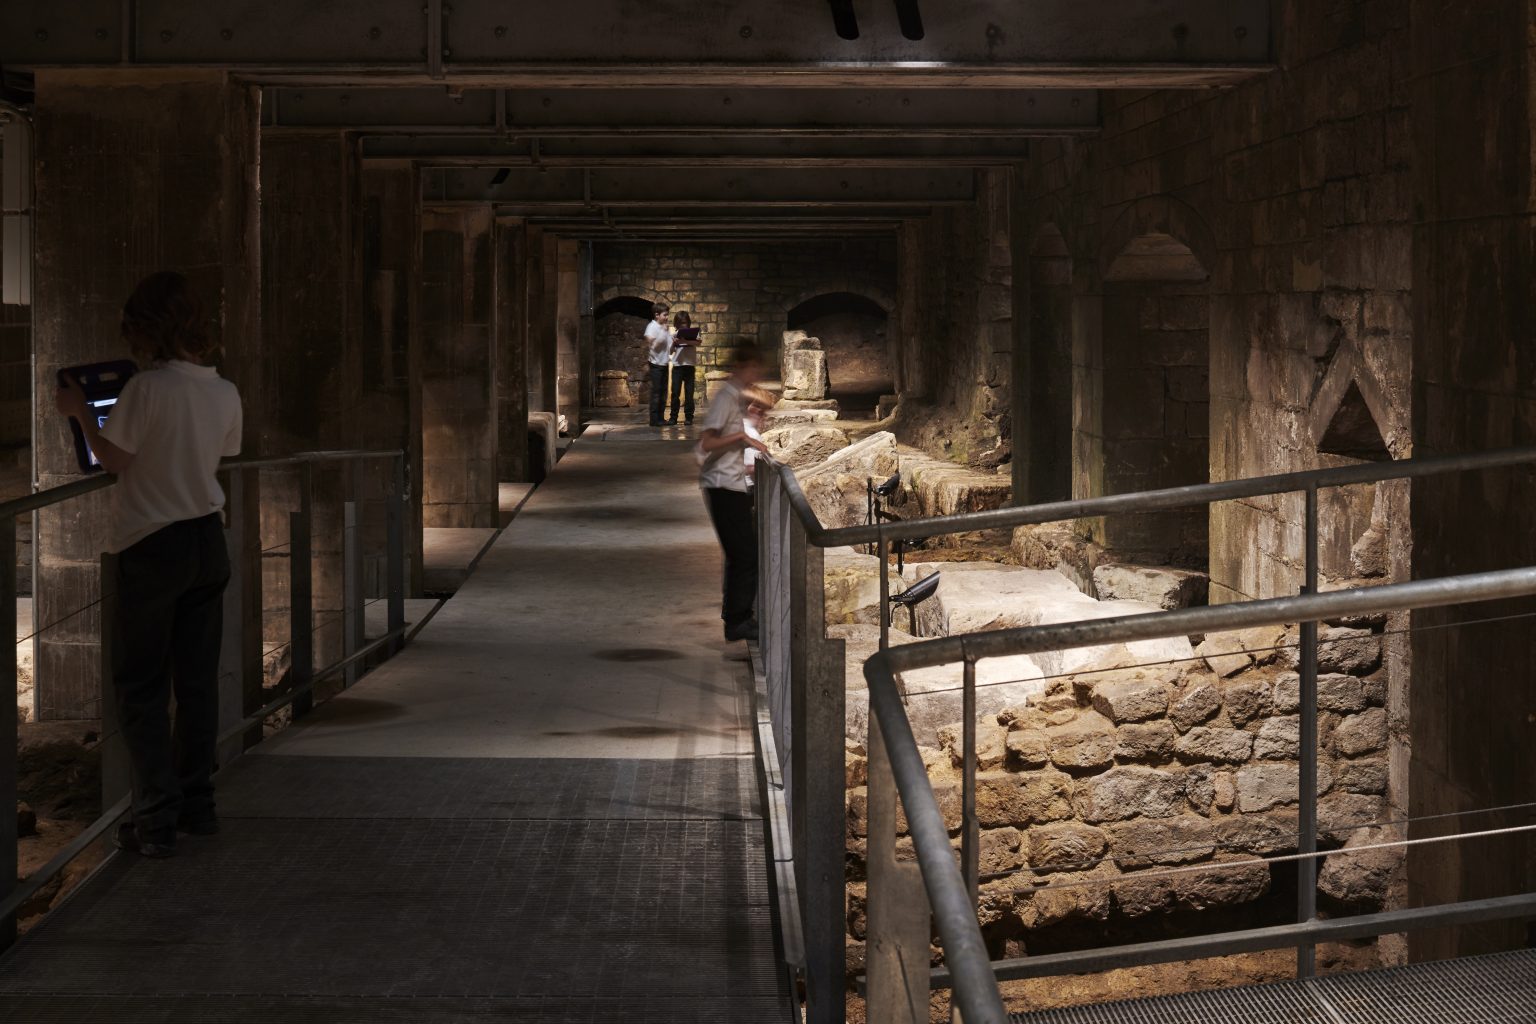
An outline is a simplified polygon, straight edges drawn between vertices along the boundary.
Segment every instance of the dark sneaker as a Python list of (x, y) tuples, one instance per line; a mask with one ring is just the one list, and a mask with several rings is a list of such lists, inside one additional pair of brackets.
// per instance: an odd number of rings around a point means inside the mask
[(178, 822), (177, 830), (185, 834), (197, 836), (211, 836), (220, 833), (220, 822), (216, 814), (190, 819), (184, 819)]
[(724, 633), (726, 640), (730, 642), (742, 641), (757, 642), (759, 633), (758, 624), (754, 618), (745, 622), (726, 627)]
[(115, 841), (117, 848), (150, 858), (161, 859), (173, 856), (175, 852), (174, 836), (149, 836), (139, 830), (136, 824), (128, 822), (119, 826)]

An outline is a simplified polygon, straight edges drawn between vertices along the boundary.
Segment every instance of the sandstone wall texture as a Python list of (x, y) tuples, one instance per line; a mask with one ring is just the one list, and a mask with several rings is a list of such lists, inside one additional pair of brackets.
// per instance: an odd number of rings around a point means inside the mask
[[(995, 955), (1012, 955), (1167, 934), (1222, 922), (1245, 927), (1294, 919), (1296, 882), (1294, 865), (1268, 865), (1259, 859), (1296, 850), (1299, 729), (1295, 633), (1276, 628), (1205, 638), (1201, 658), (1179, 664), (1094, 671), (1052, 681), (1040, 696), (982, 719), (978, 730), (981, 908), (984, 931)], [(1339, 626), (1323, 630), (1320, 700), (1320, 849), (1336, 850), (1320, 864), (1318, 890), (1324, 913), (1358, 912), (1382, 907), (1398, 896), (1404, 863), (1400, 850), (1348, 852), (1396, 837), (1387, 820), (1389, 733), (1380, 635), (1371, 629)], [(848, 756), (849, 939), (858, 962), (864, 935), (864, 856), (867, 833), (864, 749), (855, 743)], [(941, 748), (925, 751), (935, 789), (958, 848), (960, 823), (960, 724), (939, 730)]]
[[(671, 303), (674, 311), (687, 310), (702, 332), (699, 359), (700, 398), (704, 373), (720, 369), (732, 346), (748, 340), (763, 348), (771, 366), (777, 364), (777, 352), (791, 312), (809, 300), (841, 291), (868, 299), (889, 313), (894, 308), (896, 247), (888, 241), (850, 239), (814, 243), (713, 244), (707, 245), (603, 244), (594, 245), (594, 301), (599, 311), (609, 302), (609, 314), (598, 318), (595, 350), (596, 370), (623, 369), (629, 372), (632, 392), (643, 403), (648, 395), (640, 337), (645, 325), (635, 311), (619, 311), (615, 300), (627, 298)], [(836, 351), (829, 358), (829, 370), (836, 379)], [(857, 365), (862, 373), (868, 359), (857, 352)]]
[(930, 217), (906, 223), (902, 233), (901, 288), (897, 378), (900, 397), (895, 430), (899, 439), (935, 456), (992, 470), (1010, 458), (1013, 432), (1011, 411), (1013, 299), (1009, 177), (1001, 168), (978, 174), (978, 202), (969, 206), (936, 208)]
[[(1225, 92), (1104, 93), (1103, 133), (1092, 140), (1045, 140), (1019, 176), (1021, 262), (1030, 272), (1031, 329), (1023, 340), (1042, 373), (1061, 373), (1063, 339), (1070, 339), (1076, 407), (1015, 408), (1052, 434), (1074, 431), (1073, 491), (1079, 496), (1204, 479), (1197, 451), (1208, 442), (1209, 479), (1224, 479), (1316, 467), (1327, 458), (1320, 443), (1341, 408), (1364, 407), (1387, 455), (1410, 454), (1412, 203), (1407, 0), (1285, 5), (1280, 72)], [(1301, 495), (1220, 505), (1209, 517), (1212, 600), (1294, 593), (1300, 582)], [(1162, 531), (1123, 538), (1134, 558), (1197, 562), (1202, 548), (1199, 522), (1175, 516)], [(1359, 515), (1327, 515), (1325, 548), (1346, 553), (1360, 534), (1333, 540), (1333, 533), (1362, 528)], [(1399, 567), (1406, 554), (1405, 518), (1387, 521)], [(1365, 507), (1368, 524), (1371, 496), (1332, 496), (1336, 505)], [(1058, 248), (1069, 265), (1047, 273)], [(1336, 558), (1329, 575), (1351, 575)]]

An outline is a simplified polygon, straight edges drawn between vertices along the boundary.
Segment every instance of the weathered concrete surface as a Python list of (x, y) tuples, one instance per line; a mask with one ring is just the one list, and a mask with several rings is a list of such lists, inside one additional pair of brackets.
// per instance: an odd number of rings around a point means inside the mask
[(718, 615), (720, 555), (697, 485), (688, 443), (654, 440), (654, 431), (596, 429), (577, 442), (482, 558), (476, 571), (406, 651), (261, 749), (276, 755), (560, 757), (701, 757), (752, 752), (751, 720), (741, 692), (743, 665), (727, 659)]

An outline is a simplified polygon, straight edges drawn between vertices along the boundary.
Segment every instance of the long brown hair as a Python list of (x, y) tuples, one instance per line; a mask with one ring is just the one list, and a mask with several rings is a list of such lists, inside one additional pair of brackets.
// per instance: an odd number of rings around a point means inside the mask
[(180, 359), (189, 359), (208, 362), (217, 354), (217, 344), (209, 337), (207, 317), (202, 303), (193, 292), (185, 276), (177, 272), (163, 271), (151, 275), (139, 283), (124, 305), (121, 324), (122, 333), (137, 356), (158, 362)]

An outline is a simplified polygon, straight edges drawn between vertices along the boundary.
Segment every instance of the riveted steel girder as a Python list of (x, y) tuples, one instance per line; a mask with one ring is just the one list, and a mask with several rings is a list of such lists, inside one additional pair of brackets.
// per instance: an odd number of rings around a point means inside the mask
[(20, 69), (67, 66), (170, 66), (229, 68), (274, 80), (342, 83), (376, 79), (399, 83), (447, 78), (542, 86), (847, 86), (978, 85), (1109, 87), (1199, 87), (1232, 83), (1271, 66), (1270, 0), (955, 0), (925, 5), (922, 39), (905, 36), (892, 4), (858, 2), (858, 38), (840, 37), (824, 0), (649, 0), (563, 0), (559, 3), (508, 3), (504, 0), (179, 0), (12, 0), (0, 6), (0, 63)]

